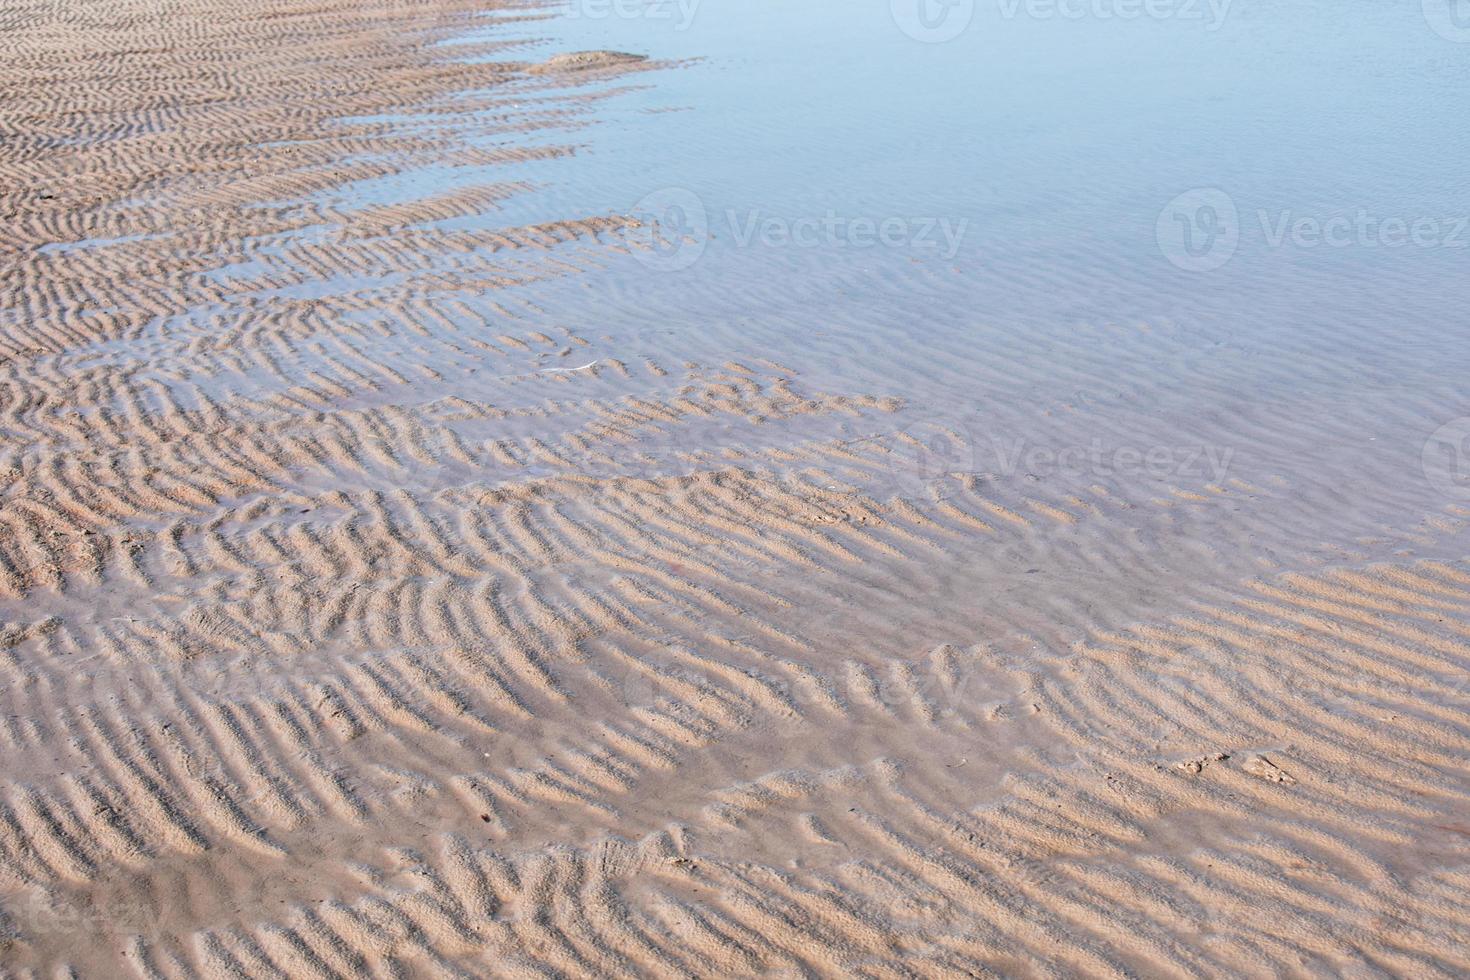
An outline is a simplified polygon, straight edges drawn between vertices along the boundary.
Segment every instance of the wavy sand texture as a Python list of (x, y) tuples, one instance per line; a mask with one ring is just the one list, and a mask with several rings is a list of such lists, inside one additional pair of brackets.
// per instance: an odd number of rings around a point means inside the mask
[[(1470, 806), (1465, 776), (1470, 694), (1470, 573), (1461, 562), (1422, 561), (1263, 577), (1232, 595), (1181, 596), (1175, 615), (1130, 627), (1104, 581), (1177, 578), (1182, 560), (1150, 546), (1151, 521), (1229, 521), (1255, 486), (1197, 480), (1146, 506), (1098, 485), (1077, 492), (943, 473), (920, 494), (894, 493), (895, 466), (914, 441), (891, 423), (903, 405), (877, 392), (821, 390), (793, 366), (747, 358), (621, 357), (588, 328), (545, 315), (528, 288), (627, 253), (629, 219), (594, 215), (517, 228), (493, 220), (516, 182), (452, 182), (415, 197), (362, 190), (418, 167), (472, 172), (573, 147), (514, 148), (516, 134), (566, 135), (602, 96), (565, 87), (647, 65), (603, 53), (537, 68), (512, 46), (435, 46), (468, 27), (482, 4), (465, 2), (53, 0), (0, 6), (0, 212), (0, 746), (0, 976), (515, 976), (1464, 974), (1470, 970)], [(1061, 554), (1073, 581), (1023, 577)]]

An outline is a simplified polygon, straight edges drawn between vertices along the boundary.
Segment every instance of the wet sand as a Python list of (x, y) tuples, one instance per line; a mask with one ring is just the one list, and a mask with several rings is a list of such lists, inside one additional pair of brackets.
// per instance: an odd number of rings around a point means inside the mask
[[(1166, 320), (943, 328), (956, 262), (904, 268), (904, 322), (862, 302), (892, 271), (836, 282), (854, 309), (800, 300), (816, 275), (717, 291), (649, 271), (649, 223), (631, 204), (520, 224), (505, 220), (535, 188), (519, 178), (393, 183), (436, 168), (478, 175), (564, 158), (596, 173), (601, 106), (679, 65), (610, 51), (552, 53), (498, 30), (541, 25), (538, 11), (450, 1), (7, 3), (0, 82), (0, 590), (0, 976), (934, 976), (1461, 975), (1470, 970), (1470, 580), (1466, 503), (1422, 488), (1421, 439), (1451, 413), (1432, 345), (1373, 348), (1374, 380), (1341, 406), (1307, 387), (1362, 372), (1371, 331), (1352, 322), (1249, 342)], [(1390, 428), (1403, 438), (1358, 456), (1329, 448)], [(707, 321), (680, 333), (674, 296), (693, 297)]]

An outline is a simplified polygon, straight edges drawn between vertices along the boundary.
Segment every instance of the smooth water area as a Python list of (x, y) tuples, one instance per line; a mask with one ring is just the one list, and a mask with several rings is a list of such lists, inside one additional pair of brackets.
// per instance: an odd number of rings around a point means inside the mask
[[(1462, 96), (1470, 80), (1470, 35), (1431, 15), (1434, 2), (1327, 3), (1314, 0), (590, 0), (489, 18), (464, 40), (517, 41), (498, 57), (540, 61), (557, 53), (610, 48), (650, 56), (653, 69), (610, 77), (530, 75), (501, 96), (516, 111), (534, 115), (574, 93), (579, 109), (525, 137), (483, 137), (484, 146), (576, 145), (559, 158), (406, 175), (372, 193), (437, 191), (457, 183), (524, 182), (530, 188), (479, 221), (514, 226), (601, 214), (635, 214), (649, 224), (636, 253), (600, 255), (575, 279), (534, 283), (534, 303), (553, 320), (607, 341), (598, 354), (717, 362), (763, 356), (798, 372), (813, 391), (899, 396), (901, 425), (929, 423), (962, 431), (964, 471), (994, 471), (997, 439), (1065, 449), (1102, 443), (1141, 450), (1195, 446), (1232, 460), (1253, 516), (1277, 540), (1351, 546), (1355, 557), (1381, 557), (1443, 508), (1470, 502), (1453, 444), (1437, 445), (1437, 431), (1470, 414), (1470, 186), (1457, 172), (1466, 140)], [(1149, 500), (1194, 481), (1109, 475), (1116, 494)], [(1208, 517), (1247, 556), (1258, 546), (1244, 519), (1225, 509)], [(1031, 475), (1039, 487), (1064, 495), (1098, 477), (1096, 472)], [(1426, 456), (1449, 449), (1450, 473), (1427, 471)]]
[(577, 0), (546, 21), (486, 28), (487, 37), (517, 31), (545, 41), (534, 53), (611, 47), (681, 64), (610, 83), (631, 89), (597, 108), (600, 125), (572, 134), (591, 154), (508, 169), (540, 189), (509, 203), (507, 222), (698, 202), (693, 226), (715, 234), (696, 263), (681, 255), (665, 265), (676, 288), (765, 277), (772, 268), (820, 276), (921, 263), (948, 270), (979, 316), (1097, 321), (1220, 316), (1240, 327), (1287, 326), (1301, 316), (1361, 323), (1388, 316), (1452, 330), (1464, 304), (1470, 187), (1455, 171), (1464, 145), (1463, 94), (1470, 77), (1470, 47), (1437, 34), (1420, 3), (1207, 2), (1150, 5), (1153, 17), (1127, 1), (924, 3), (938, 32), (926, 33), (915, 4), (824, 0), (658, 3)]

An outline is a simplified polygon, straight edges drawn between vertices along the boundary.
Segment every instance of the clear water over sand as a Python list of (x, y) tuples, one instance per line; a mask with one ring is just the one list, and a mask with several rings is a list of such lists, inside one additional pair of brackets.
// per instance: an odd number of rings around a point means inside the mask
[[(1467, 49), (1436, 34), (1416, 3), (1344, 13), (1330, 3), (1182, 5), (1157, 18), (1095, 3), (1070, 19), (1044, 5), (980, 3), (958, 36), (934, 44), (915, 39), (913, 18), (884, 4), (706, 2), (693, 7), (575, 4), (551, 20), (487, 27), (485, 36), (526, 36), (537, 55), (601, 47), (647, 54), (670, 67), (603, 84), (617, 93), (595, 107), (596, 125), (565, 134), (586, 144), (586, 154), (508, 169), (536, 187), (505, 202), (508, 225), (566, 213), (635, 212), (664, 218), (693, 237), (590, 273), (549, 308), (595, 318), (616, 349), (752, 350), (794, 365), (813, 383), (904, 398), (902, 419), (959, 433), (929, 439), (938, 460), (921, 461), (1025, 482), (1024, 453), (1036, 448), (1050, 485), (1083, 486), (1099, 472), (1096, 450), (1198, 450), (1202, 460), (1184, 472), (1137, 467), (1119, 491), (1146, 496), (1233, 476), (1263, 490), (1244, 506), (1321, 561), (1336, 548), (1353, 561), (1394, 553), (1418, 521), (1460, 501), (1422, 462), (1433, 432), (1470, 410), (1457, 378), (1470, 363), (1466, 309), (1470, 192), (1452, 171), (1463, 138), (1457, 95), (1470, 73)], [(1246, 534), (1214, 554), (1227, 578), (1262, 558)], [(1086, 464), (1048, 463), (1048, 455), (1083, 451)], [(1213, 552), (1230, 534), (1204, 534)]]

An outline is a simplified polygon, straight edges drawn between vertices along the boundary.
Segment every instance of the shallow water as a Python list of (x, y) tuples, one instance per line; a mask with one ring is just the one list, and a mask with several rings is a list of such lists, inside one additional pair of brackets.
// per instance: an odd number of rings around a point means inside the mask
[[(929, 41), (904, 4), (775, 3), (615, 4), (583, 0), (542, 21), (488, 24), (477, 38), (525, 40), (518, 58), (603, 47), (651, 55), (667, 67), (593, 85), (613, 95), (590, 105), (594, 124), (538, 134), (538, 141), (578, 143), (576, 155), (495, 168), (495, 177), (535, 187), (508, 199), (494, 220), (510, 226), (573, 214), (632, 213), (660, 219), (654, 251), (610, 260), (564, 289), (540, 282), (534, 296), (550, 317), (595, 327), (616, 355), (763, 356), (792, 367), (812, 387), (902, 397), (899, 425), (930, 434), (898, 486), (921, 495), (945, 466), (1062, 494), (1099, 482), (1135, 502), (1240, 479), (1249, 500), (1194, 527), (1159, 531), (1161, 547), (1206, 547), (1211, 558), (1190, 560), (1202, 582), (1274, 567), (1399, 555), (1420, 522), (1464, 502), (1453, 456), (1432, 434), (1470, 411), (1470, 399), (1455, 380), (1470, 364), (1465, 263), (1470, 254), (1470, 190), (1448, 167), (1465, 141), (1458, 96), (1470, 74), (1470, 48), (1437, 34), (1418, 3), (1352, 6), (1304, 2), (1159, 5), (1135, 17), (1127, 4), (960, 3), (949, 9), (948, 40)], [(1267, 559), (1250, 527), (1273, 528)]]
[[(1417, 3), (1359, 7), (1346, 16), (1340, 5), (1239, 3), (1138, 20), (1026, 16), (1037, 4), (980, 3), (963, 34), (944, 43), (921, 43), (904, 34), (887, 4), (792, 3), (608, 4), (608, 16), (595, 0), (583, 0), (552, 20), (517, 26), (529, 38), (547, 38), (536, 52), (608, 47), (683, 62), (600, 108), (601, 125), (578, 134), (594, 155), (510, 168), (511, 174), (544, 184), (539, 193), (516, 199), (507, 218), (630, 209), (644, 196), (679, 187), (696, 195), (716, 238), (678, 284), (731, 283), (788, 265), (808, 274), (939, 260), (950, 251), (941, 235), (886, 248), (846, 249), (824, 228), (810, 247), (742, 245), (739, 233), (754, 216), (793, 225), (802, 219), (930, 219), (964, 230), (959, 246), (960, 285), (980, 316), (1064, 316), (1096, 322), (1158, 316), (1229, 316), (1238, 330), (1304, 315), (1355, 322), (1403, 308), (1446, 317), (1459, 305), (1470, 193), (1446, 166), (1464, 140), (1457, 97), (1470, 73), (1466, 48), (1433, 33)], [(1222, 190), (1238, 214), (1238, 246), (1226, 262), (1230, 235), (1224, 230), (1205, 264), (1224, 263), (1210, 272), (1189, 272), (1178, 218), (1188, 218), (1203, 248), (1209, 217), (1189, 209), (1221, 203), (1205, 196), (1180, 202), (1159, 222), (1178, 194)], [(1283, 212), (1290, 222), (1354, 219), (1333, 244), (1312, 246), (1308, 232), (1278, 241)], [(1417, 237), (1378, 228), (1382, 221), (1427, 222)]]

